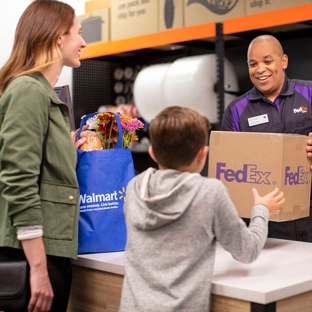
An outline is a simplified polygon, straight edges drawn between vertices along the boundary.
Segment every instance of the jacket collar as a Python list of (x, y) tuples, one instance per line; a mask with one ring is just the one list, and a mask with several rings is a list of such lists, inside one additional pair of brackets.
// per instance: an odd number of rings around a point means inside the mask
[[(293, 85), (287, 77), (285, 74), (285, 79), (284, 84), (280, 93), (279, 96), (288, 96), (293, 94), (294, 93), (294, 89)], [(258, 100), (264, 98), (265, 98), (261, 92), (255, 87), (254, 87), (250, 90), (249, 95), (249, 99), (252, 100)]]
[(56, 104), (66, 104), (60, 100), (52, 86), (50, 84), (45, 77), (41, 72), (36, 72), (29, 75), (29, 76), (37, 80), (42, 84), (46, 91), (52, 102)]

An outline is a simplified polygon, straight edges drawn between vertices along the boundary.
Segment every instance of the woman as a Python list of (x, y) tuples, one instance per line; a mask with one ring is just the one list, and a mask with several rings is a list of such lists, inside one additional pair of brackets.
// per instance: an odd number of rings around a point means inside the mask
[(76, 150), (85, 140), (77, 140), (76, 134), (71, 139), (68, 107), (59, 100), (53, 88), (57, 82), (63, 66), (80, 67), (80, 51), (87, 45), (81, 35), (81, 27), (72, 7), (64, 3), (51, 0), (36, 0), (30, 4), (21, 17), (17, 26), (14, 44), (10, 58), (0, 71), (0, 195), (0, 259), (6, 260), (26, 257), (30, 270), (30, 291), (28, 305), (21, 311), (49, 311), (66, 312), (71, 284), (71, 258), (77, 258), (77, 246), (79, 206), (79, 195), (76, 177)]

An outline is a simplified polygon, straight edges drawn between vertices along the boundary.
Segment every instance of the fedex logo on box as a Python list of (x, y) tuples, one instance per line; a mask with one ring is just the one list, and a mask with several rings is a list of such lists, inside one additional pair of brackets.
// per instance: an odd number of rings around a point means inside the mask
[[(263, 184), (267, 185), (276, 184), (276, 181), (271, 181), (270, 177), (273, 172), (259, 170), (257, 164), (243, 164), (241, 169), (235, 170), (229, 168), (225, 162), (216, 162), (216, 179), (223, 179), (228, 182), (246, 183), (259, 184)], [(284, 185), (289, 185), (310, 184), (310, 177), (309, 172), (305, 172), (302, 166), (298, 166), (292, 170), (289, 165), (285, 167), (284, 181)]]
[(237, 210), (240, 217), (246, 218), (250, 218), (253, 205), (252, 187), (256, 187), (260, 194), (263, 195), (271, 191), (277, 186), (284, 192), (286, 200), (283, 210), (280, 214), (270, 216), (270, 220), (279, 222), (284, 221), (293, 220), (309, 216), (310, 212), (311, 177), (310, 164), (306, 154), (307, 136), (292, 134), (219, 131), (212, 131), (210, 136), (208, 177), (216, 178), (222, 181), (228, 189), (231, 198)]
[(309, 184), (310, 182), (310, 176), (309, 172), (305, 172), (303, 168), (303, 166), (298, 166), (296, 171), (295, 172), (291, 171), (290, 167), (286, 165), (285, 170), (285, 177), (284, 184), (287, 185)]

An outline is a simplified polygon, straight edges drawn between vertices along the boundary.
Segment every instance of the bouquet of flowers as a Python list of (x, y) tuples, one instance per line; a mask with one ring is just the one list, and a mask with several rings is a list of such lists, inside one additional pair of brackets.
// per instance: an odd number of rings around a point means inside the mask
[[(86, 142), (79, 148), (86, 151), (105, 149), (110, 149), (115, 148), (118, 138), (118, 127), (116, 119), (114, 114), (109, 112), (102, 112), (104, 113), (99, 113), (89, 118), (86, 122), (89, 128), (81, 133), (81, 137), (86, 137)], [(144, 127), (144, 125), (139, 119), (117, 113), (120, 118), (122, 129), (122, 136), (123, 140), (122, 144), (122, 148), (130, 148), (132, 142), (138, 141), (138, 137), (136, 134), (136, 130)]]

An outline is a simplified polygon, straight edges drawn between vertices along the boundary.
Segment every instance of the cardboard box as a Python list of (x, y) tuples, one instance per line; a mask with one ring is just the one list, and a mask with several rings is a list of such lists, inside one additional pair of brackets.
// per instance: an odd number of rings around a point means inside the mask
[(118, 40), (126, 38), (149, 34), (154, 33), (158, 31), (158, 1), (152, 0), (113, 0), (111, 3), (111, 40)]
[(85, 13), (89, 13), (93, 11), (102, 10), (100, 9), (110, 8), (111, 6), (111, 0), (91, 0), (93, 1), (89, 1), (85, 2)]
[(185, 26), (189, 26), (199, 24), (214, 22), (221, 22), (227, 19), (233, 18), (245, 15), (245, 0), (229, 1), (218, 1), (196, 0), (183, 0), (184, 4), (184, 14), (185, 16), (184, 20)]
[(290, 7), (299, 6), (297, 5), (311, 4), (312, 2), (311, 0), (245, 0), (246, 4), (246, 15), (248, 15), (265, 12)]
[(158, 16), (159, 18), (159, 31), (163, 31), (178, 28), (182, 28), (184, 25), (184, 8), (183, 1), (179, 0), (159, 0)]
[(225, 184), (236, 207), (240, 217), (250, 218), (251, 211), (253, 204), (252, 187), (257, 188), (261, 197), (272, 191), (277, 187), (285, 193), (286, 202), (280, 214), (271, 216), (269, 220), (276, 221), (283, 221), (301, 218), (309, 216), (311, 184), (310, 162), (307, 157), (306, 153), (306, 149), (308, 137), (302, 135), (241, 132), (212, 131), (210, 139), (209, 155), (208, 176), (219, 179)]
[(110, 40), (110, 25), (109, 10), (111, 10), (107, 8), (105, 9), (99, 10), (84, 14), (85, 15), (78, 16), (82, 29), (82, 35), (86, 43), (99, 42), (106, 42)]

